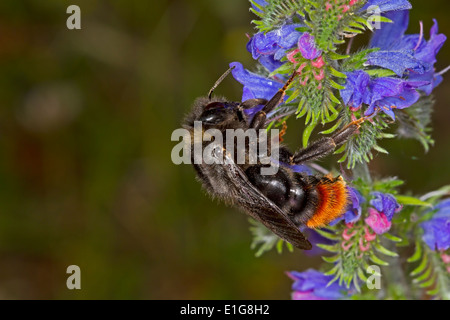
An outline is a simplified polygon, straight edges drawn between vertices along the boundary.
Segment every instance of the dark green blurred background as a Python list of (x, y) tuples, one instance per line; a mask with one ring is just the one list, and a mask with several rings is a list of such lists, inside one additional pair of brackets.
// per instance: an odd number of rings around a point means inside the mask
[[(289, 299), (291, 282), (283, 271), (317, 266), (321, 259), (307, 257), (299, 250), (281, 255), (272, 252), (256, 259), (250, 248), (251, 238), (246, 217), (235, 210), (212, 201), (201, 190), (191, 167), (171, 164), (170, 151), (176, 143), (170, 141), (171, 132), (177, 128), (195, 97), (205, 94), (231, 61), (239, 61), (252, 70), (254, 63), (245, 48), (247, 40), (245, 33), (253, 33), (247, 0), (99, 1), (28, 1), (2, 0), (0, 7), (0, 299), (120, 299)], [(405, 140), (385, 141), (380, 144), (391, 152), (390, 156), (378, 155), (370, 168), (379, 176), (397, 175), (407, 181), (405, 188), (419, 195), (449, 183), (450, 133), (450, 79), (446, 80), (436, 91), (436, 111), (433, 115), (435, 147), (426, 155), (418, 142)], [(449, 0), (413, 1), (410, 32), (419, 32), (419, 20), (424, 21), (427, 38), (433, 17), (438, 19), (441, 31), (450, 35)], [(66, 8), (71, 4), (79, 4), (82, 14), (82, 31), (66, 29)], [(73, 264), (81, 267), (81, 290), (71, 291), (66, 288), (66, 267)], [(234, 100), (240, 100), (241, 86), (229, 77), (217, 91)], [(300, 132), (292, 119), (288, 132), (288, 141), (294, 149), (300, 145)], [(439, 53), (438, 70), (450, 65), (450, 42)], [(331, 158), (324, 165), (332, 164), (337, 159)]]

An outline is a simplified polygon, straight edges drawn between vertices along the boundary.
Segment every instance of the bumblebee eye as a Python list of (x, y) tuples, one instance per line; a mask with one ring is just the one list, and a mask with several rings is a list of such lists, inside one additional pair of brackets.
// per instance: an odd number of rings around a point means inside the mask
[(225, 104), (220, 102), (215, 102), (208, 104), (204, 109), (204, 111), (211, 110), (211, 109), (224, 108), (225, 106)]

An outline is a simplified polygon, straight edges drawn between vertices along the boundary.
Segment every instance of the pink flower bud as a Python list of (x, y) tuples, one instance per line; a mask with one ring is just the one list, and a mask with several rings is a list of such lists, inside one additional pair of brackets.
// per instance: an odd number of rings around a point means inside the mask
[(376, 234), (382, 234), (386, 232), (390, 229), (391, 225), (391, 222), (389, 221), (384, 213), (380, 213), (376, 210), (373, 208), (369, 208), (369, 217), (365, 219), (366, 224), (369, 225)]

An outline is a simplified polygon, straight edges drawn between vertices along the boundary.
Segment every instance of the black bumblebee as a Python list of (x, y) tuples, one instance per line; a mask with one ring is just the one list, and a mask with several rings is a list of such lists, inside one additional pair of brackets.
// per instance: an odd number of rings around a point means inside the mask
[[(349, 201), (345, 182), (340, 177), (309, 175), (292, 171), (290, 166), (316, 160), (333, 152), (335, 148), (345, 143), (358, 129), (363, 119), (352, 122), (331, 136), (319, 139), (306, 148), (293, 153), (283, 146), (279, 147), (279, 160), (282, 164), (275, 175), (261, 175), (261, 169), (267, 165), (260, 162), (251, 165), (248, 161), (242, 164), (237, 163), (234, 155), (230, 154), (225, 147), (215, 150), (213, 157), (223, 157), (225, 161), (219, 164), (196, 163), (192, 161), (198, 178), (209, 193), (229, 204), (238, 206), (253, 218), (259, 221), (281, 238), (289, 242), (298, 248), (308, 250), (313, 247), (300, 230), (301, 225), (311, 228), (321, 228), (344, 213)], [(184, 120), (183, 126), (194, 136), (194, 121), (201, 121), (203, 130), (216, 129), (225, 134), (226, 129), (244, 129), (266, 130), (267, 114), (275, 109), (283, 100), (286, 90), (296, 76), (295, 72), (284, 85), (270, 100), (260, 99), (251, 99), (241, 102), (231, 102), (219, 97), (212, 97), (212, 92), (225, 77), (231, 72), (231, 68), (222, 75), (209, 92), (208, 96), (196, 99), (191, 111)], [(258, 107), (262, 109), (249, 118), (245, 110)], [(191, 140), (191, 156), (193, 160), (195, 138)], [(202, 141), (202, 148), (206, 147), (206, 143)]]

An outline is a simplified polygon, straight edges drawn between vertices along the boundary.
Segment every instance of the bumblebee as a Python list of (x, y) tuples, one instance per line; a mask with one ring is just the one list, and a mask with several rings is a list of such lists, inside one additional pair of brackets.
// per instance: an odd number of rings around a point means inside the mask
[[(352, 122), (330, 137), (324, 137), (293, 153), (283, 146), (278, 149), (280, 166), (274, 175), (261, 175), (261, 169), (267, 165), (260, 161), (252, 164), (247, 161), (238, 164), (235, 156), (224, 147), (213, 151), (213, 157), (226, 159), (221, 163), (195, 162), (193, 158), (195, 139), (191, 139), (191, 158), (198, 179), (209, 194), (239, 208), (253, 218), (259, 221), (278, 236), (298, 248), (308, 250), (313, 247), (301, 231), (301, 227), (321, 228), (344, 213), (349, 202), (346, 184), (341, 177), (310, 175), (293, 171), (292, 166), (313, 161), (330, 154), (357, 132), (363, 119)], [(226, 129), (265, 130), (269, 119), (267, 115), (274, 110), (282, 103), (287, 89), (296, 76), (295, 71), (284, 85), (270, 100), (262, 99), (251, 99), (241, 102), (233, 102), (221, 97), (211, 95), (220, 82), (232, 71), (231, 67), (218, 79), (206, 97), (198, 98), (194, 103), (191, 111), (184, 120), (183, 126), (194, 137), (194, 122), (201, 121), (203, 130), (216, 129), (225, 135)], [(258, 110), (251, 117), (249, 110)], [(202, 142), (202, 148), (206, 148), (206, 143)]]

